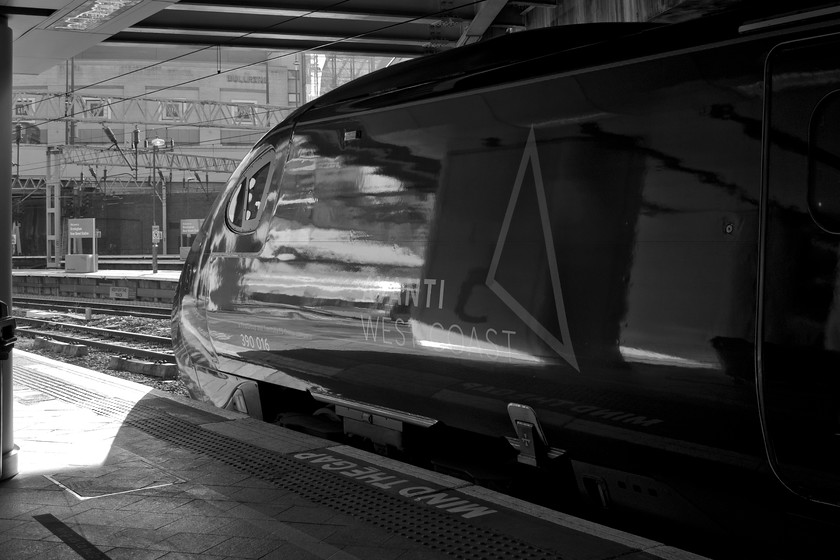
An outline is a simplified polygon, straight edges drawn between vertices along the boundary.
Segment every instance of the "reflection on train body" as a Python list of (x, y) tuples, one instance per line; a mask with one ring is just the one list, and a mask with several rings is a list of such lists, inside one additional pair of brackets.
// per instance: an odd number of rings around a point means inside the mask
[[(807, 519), (836, 523), (840, 495), (838, 341), (838, 199), (823, 183), (837, 180), (840, 73), (834, 34), (814, 39), (796, 29), (705, 44), (737, 23), (725, 17), (714, 22), (652, 28), (604, 28), (604, 39), (570, 53), (561, 46), (511, 66), (484, 64), (474, 74), (461, 64), (472, 56), (532, 52), (560, 30), (530, 32), (403, 65), (353, 83), (309, 104), (265, 136), (233, 175), (187, 259), (173, 324), (179, 362), (195, 397), (272, 419), (284, 406), (276, 387), (306, 392), (344, 417), (344, 429), (383, 445), (408, 447), (415, 428), (432, 425), (509, 441), (522, 458), (524, 432), (539, 435), (533, 463), (549, 469), (568, 464), (572, 486), (616, 511), (640, 511), (721, 533), (734, 531), (773, 543), (804, 531), (820, 532)], [(508, 404), (533, 412), (536, 426), (510, 417)], [(366, 414), (372, 427), (360, 427), (355, 415)], [(566, 452), (557, 460), (547, 452), (555, 447)]]

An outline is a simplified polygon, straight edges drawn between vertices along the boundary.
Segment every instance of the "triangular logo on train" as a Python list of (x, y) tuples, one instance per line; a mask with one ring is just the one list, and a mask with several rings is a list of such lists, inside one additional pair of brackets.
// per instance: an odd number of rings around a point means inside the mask
[[(543, 183), (535, 134), (531, 127), (486, 280), (487, 287), (498, 297), (544, 342), (575, 369), (579, 370), (569, 331), (560, 281), (545, 189)], [(522, 295), (517, 296), (517, 290), (499, 269), (507, 251), (513, 250), (506, 242), (515, 236), (514, 228), (539, 227), (538, 235), (544, 243), (544, 256), (547, 267), (548, 281), (551, 288), (559, 333), (559, 338), (527, 309), (521, 302)], [(531, 202), (530, 206), (536, 213), (526, 211), (523, 218), (531, 222), (519, 223), (523, 219), (522, 208), (517, 211), (517, 207), (527, 204), (526, 200)], [(544, 265), (537, 268), (544, 269)]]

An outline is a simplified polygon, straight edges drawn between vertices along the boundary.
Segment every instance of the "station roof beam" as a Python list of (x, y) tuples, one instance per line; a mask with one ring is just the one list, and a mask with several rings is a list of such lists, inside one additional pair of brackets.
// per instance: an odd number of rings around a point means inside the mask
[(182, 0), (115, 35), (111, 40), (118, 42), (164, 44), (219, 45), (226, 47), (247, 47), (280, 50), (304, 50), (321, 49), (337, 52), (406, 56), (414, 56), (455, 47), (457, 40), (474, 16), (473, 5), (462, 6), (460, 2), (433, 0), (415, 0), (411, 2), (394, 2), (390, 0), (353, 0), (336, 7), (336, 3), (327, 1), (247, 0), (243, 3)]
[(10, 26), (13, 31), (14, 73), (37, 74), (101, 42), (120, 30), (135, 24), (179, 0), (115, 0), (105, 4), (96, 0), (22, 0), (15, 2), (0, 2), (0, 13), (10, 13)]
[(509, 0), (487, 0), (480, 5), (479, 10), (468, 27), (461, 36), (457, 42), (457, 46), (461, 46), (471, 44), (480, 41), (489, 27), (492, 25), (498, 15), (507, 4)]

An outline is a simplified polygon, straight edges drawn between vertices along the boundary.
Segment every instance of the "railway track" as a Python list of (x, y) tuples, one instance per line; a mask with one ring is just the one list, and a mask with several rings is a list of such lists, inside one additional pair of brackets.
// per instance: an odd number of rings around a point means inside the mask
[(13, 303), (16, 308), (38, 309), (58, 311), (85, 312), (88, 308), (93, 313), (100, 313), (114, 315), (129, 315), (138, 317), (157, 318), (170, 318), (172, 310), (171, 305), (134, 305), (121, 303), (105, 302), (98, 300), (69, 300), (14, 296)]
[[(153, 255), (98, 255), (97, 264), (100, 270), (124, 270), (153, 269)], [(47, 265), (46, 256), (13, 256), (13, 267), (20, 269), (44, 269)], [(184, 261), (177, 255), (157, 255), (157, 264), (159, 269), (166, 270), (181, 270)], [(61, 267), (65, 264), (62, 258)]]
[[(49, 320), (21, 317), (16, 319), (18, 326), (16, 331), (18, 335), (32, 338), (42, 337), (66, 343), (79, 344), (122, 355), (128, 355), (158, 362), (175, 363), (174, 356), (171, 350), (171, 340), (167, 337), (158, 336), (142, 333), (128, 332)], [(135, 342), (142, 342), (146, 344), (142, 347), (136, 344), (130, 345), (117, 342), (113, 339)]]

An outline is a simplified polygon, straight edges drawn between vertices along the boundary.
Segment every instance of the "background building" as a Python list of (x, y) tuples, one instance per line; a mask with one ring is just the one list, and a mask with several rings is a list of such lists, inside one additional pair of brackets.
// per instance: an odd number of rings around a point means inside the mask
[[(99, 254), (138, 254), (151, 252), (151, 227), (158, 224), (164, 232), (163, 253), (178, 253), (180, 245), (189, 241), (180, 237), (181, 220), (204, 218), (222, 185), (252, 144), (266, 131), (304, 103), (361, 75), (401, 61), (405, 58), (320, 52), (307, 53), (238, 48), (108, 45), (104, 43), (38, 75), (15, 75), (13, 86), (13, 214), (16, 255), (44, 255), (46, 240), (46, 224), (44, 186), (50, 175), (61, 181), (62, 219), (94, 217), (100, 231)], [(159, 149), (148, 144), (155, 137), (164, 141)]]

